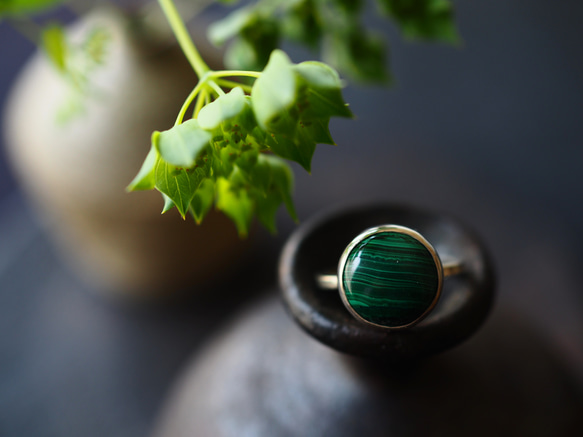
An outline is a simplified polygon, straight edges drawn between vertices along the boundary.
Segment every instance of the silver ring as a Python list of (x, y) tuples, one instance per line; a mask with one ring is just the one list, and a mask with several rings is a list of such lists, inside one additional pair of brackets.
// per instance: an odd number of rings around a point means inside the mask
[(353, 239), (343, 252), (338, 264), (337, 274), (318, 274), (316, 280), (320, 288), (328, 290), (338, 290), (344, 306), (357, 319), (368, 324), (387, 329), (402, 329), (411, 327), (418, 323), (432, 311), (440, 298), (445, 277), (458, 274), (463, 271), (463, 264), (457, 260), (442, 260), (436, 250), (419, 232), (403, 226), (395, 225), (383, 225), (366, 230)]

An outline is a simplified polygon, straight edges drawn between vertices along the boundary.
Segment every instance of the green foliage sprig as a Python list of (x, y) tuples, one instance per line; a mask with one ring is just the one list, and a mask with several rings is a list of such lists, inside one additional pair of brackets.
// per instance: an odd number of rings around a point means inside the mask
[[(316, 144), (335, 144), (328, 127), (331, 116), (352, 117), (351, 112), (341, 96), (342, 83), (334, 68), (319, 62), (305, 62), (295, 65), (278, 47), (285, 38), (320, 50), (322, 58), (353, 79), (371, 82), (386, 82), (389, 78), (386, 42), (377, 34), (363, 25), (364, 0), (261, 0), (238, 9), (210, 28), (210, 38), (218, 45), (231, 41), (226, 53), (227, 70), (213, 71), (206, 65), (191, 38), (172, 0), (157, 0), (161, 7), (182, 49), (197, 75), (198, 82), (184, 103), (172, 128), (152, 134), (151, 148), (139, 173), (129, 185), (128, 190), (159, 190), (165, 199), (163, 213), (175, 207), (184, 218), (189, 212), (199, 224), (213, 205), (233, 219), (240, 235), (247, 235), (254, 214), (271, 231), (275, 231), (275, 213), (283, 202), (293, 219), (297, 219), (292, 199), (293, 175), (285, 160), (296, 161), (309, 172)], [(459, 40), (453, 21), (453, 8), (450, 0), (375, 0), (379, 11), (396, 22), (406, 38), (455, 42)], [(78, 94), (87, 94), (89, 73), (103, 62), (107, 41), (107, 33), (96, 31), (80, 47), (69, 44), (62, 29), (56, 25), (50, 25), (40, 34), (41, 45), (58, 70), (70, 80)], [(65, 1), (60, 0), (0, 0), (0, 16), (19, 19)], [(220, 0), (224, 3), (236, 4), (239, 0)], [(192, 108), (192, 118), (186, 113)]]
[(19, 23), (21, 30), (27, 29), (26, 33), (32, 41), (38, 44), (43, 50), (58, 72), (70, 86), (68, 95), (58, 110), (56, 116), (56, 121), (62, 123), (68, 121), (84, 112), (86, 98), (98, 94), (91, 79), (94, 72), (105, 64), (106, 60), (110, 35), (107, 29), (96, 26), (89, 31), (85, 39), (79, 42), (73, 42), (68, 39), (62, 25), (51, 20), (43, 26), (38, 25), (30, 16), (42, 12), (63, 2), (63, 0), (0, 0), (0, 18), (7, 18), (14, 23)]
[(36, 13), (45, 9), (47, 9), (59, 3), (63, 3), (63, 0), (0, 0), (0, 17), (5, 16), (10, 16), (15, 17), (24, 16), (31, 13)]
[[(184, 218), (188, 212), (200, 223), (213, 204), (234, 221), (240, 235), (247, 235), (254, 214), (270, 231), (275, 231), (275, 215), (282, 202), (292, 217), (296, 218), (292, 197), (293, 177), (291, 170), (282, 158), (297, 162), (309, 172), (317, 143), (334, 144), (328, 128), (331, 116), (348, 117), (352, 115), (341, 95), (342, 84), (335, 70), (321, 62), (306, 62), (296, 65), (280, 50), (273, 51), (263, 72), (227, 70), (213, 71), (204, 63), (171, 0), (158, 0), (177, 38), (199, 79), (197, 84), (184, 103), (173, 127), (166, 131), (153, 133), (151, 149), (139, 173), (129, 186), (129, 190), (147, 190), (155, 188), (163, 194), (165, 201), (164, 212), (175, 207)], [(234, 79), (251, 78), (254, 82), (252, 86)], [(192, 118), (186, 120), (185, 116), (190, 106), (194, 106)]]
[(69, 83), (70, 87), (68, 96), (59, 109), (57, 115), (57, 122), (64, 123), (69, 121), (74, 117), (83, 114), (85, 110), (85, 104), (87, 97), (99, 94), (91, 79), (94, 72), (105, 64), (110, 37), (108, 30), (97, 26), (91, 29), (84, 40), (75, 44), (67, 40), (65, 33), (60, 25), (52, 24), (42, 29), (41, 44), (47, 55), (63, 78)]
[[(280, 46), (282, 40), (294, 41), (320, 51), (322, 59), (353, 80), (378, 83), (388, 81), (391, 75), (387, 67), (388, 53), (387, 44), (380, 35), (363, 24), (363, 17), (365, 2), (361, 0), (261, 0), (255, 3), (241, 7), (211, 26), (208, 37), (218, 46), (232, 40), (226, 52), (225, 62), (228, 67), (261, 70), (266, 64), (272, 50)], [(453, 20), (453, 8), (450, 0), (376, 0), (377, 6), (382, 15), (392, 18), (399, 26), (404, 36), (410, 39), (439, 40), (446, 42), (457, 42), (459, 38)]]

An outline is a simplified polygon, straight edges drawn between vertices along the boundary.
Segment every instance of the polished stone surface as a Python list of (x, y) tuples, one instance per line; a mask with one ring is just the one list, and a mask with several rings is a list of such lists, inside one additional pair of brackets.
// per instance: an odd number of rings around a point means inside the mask
[(355, 437), (416, 437), (420, 436), (475, 437), (570, 437), (580, 435), (583, 424), (583, 392), (565, 372), (552, 349), (532, 326), (521, 320), (519, 311), (499, 312), (467, 343), (425, 362), (394, 367), (388, 365), (353, 359), (310, 339), (289, 320), (277, 299), (270, 299), (249, 309), (190, 362), (171, 391), (152, 437)]
[(399, 327), (408, 325), (418, 320), (434, 303), (439, 287), (439, 275), (433, 256), (425, 245), (412, 236), (401, 232), (381, 232), (366, 238), (355, 246), (348, 256), (343, 271), (342, 282), (346, 299), (352, 310), (368, 322), (388, 327)]

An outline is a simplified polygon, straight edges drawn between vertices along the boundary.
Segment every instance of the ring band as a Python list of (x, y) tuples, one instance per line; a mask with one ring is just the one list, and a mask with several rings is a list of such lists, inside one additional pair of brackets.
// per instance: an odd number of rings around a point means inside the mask
[(411, 327), (418, 323), (432, 311), (440, 297), (445, 277), (460, 274), (463, 270), (463, 264), (456, 260), (447, 260), (443, 262), (434, 248), (419, 232), (407, 227), (396, 225), (383, 225), (366, 230), (353, 239), (344, 251), (339, 261), (337, 275), (323, 274), (317, 275), (316, 280), (320, 288), (329, 290), (337, 289), (344, 305), (355, 318), (365, 323), (387, 329), (401, 329)]
[[(338, 291), (338, 274), (319, 274), (316, 278), (319, 288), (327, 290), (331, 290)], [(442, 261), (443, 275), (444, 278), (450, 276), (459, 275), (463, 270), (463, 266), (460, 262), (456, 261)]]

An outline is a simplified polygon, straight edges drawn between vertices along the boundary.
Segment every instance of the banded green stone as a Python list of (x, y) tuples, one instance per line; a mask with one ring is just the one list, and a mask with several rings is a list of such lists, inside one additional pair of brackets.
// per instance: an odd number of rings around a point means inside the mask
[(423, 243), (407, 233), (389, 231), (374, 234), (363, 239), (348, 254), (341, 277), (345, 297), (352, 310), (366, 321), (386, 327), (399, 327), (409, 325), (421, 317), (433, 304), (439, 291), (440, 276), (433, 255)]

